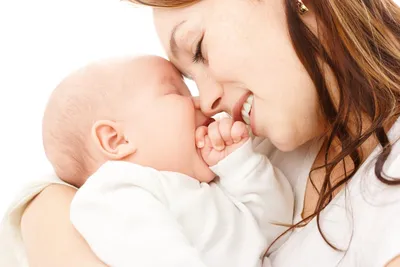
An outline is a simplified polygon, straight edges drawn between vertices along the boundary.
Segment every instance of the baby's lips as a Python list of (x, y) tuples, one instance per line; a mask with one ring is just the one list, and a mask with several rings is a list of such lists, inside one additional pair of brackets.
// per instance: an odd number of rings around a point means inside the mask
[(211, 123), (215, 121), (215, 119), (211, 118), (206, 118), (206, 120), (200, 125), (202, 126), (204, 126), (208, 127)]

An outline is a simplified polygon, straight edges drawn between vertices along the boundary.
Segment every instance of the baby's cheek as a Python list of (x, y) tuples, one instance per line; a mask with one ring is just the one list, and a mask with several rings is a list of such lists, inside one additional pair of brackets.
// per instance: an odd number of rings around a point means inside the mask
[(177, 115), (175, 115), (179, 120), (180, 121), (191, 124), (194, 123), (195, 117), (195, 111), (192, 100), (188, 98), (184, 98), (186, 99), (180, 99), (180, 101), (177, 101), (172, 104), (171, 109)]

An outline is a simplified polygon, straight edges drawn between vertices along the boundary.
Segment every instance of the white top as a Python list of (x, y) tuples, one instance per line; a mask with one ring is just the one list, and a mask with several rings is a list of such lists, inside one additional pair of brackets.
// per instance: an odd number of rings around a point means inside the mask
[(288, 224), (292, 223), (294, 200), (290, 184), (279, 170), (275, 169), (264, 155), (253, 152), (251, 140), (216, 165), (211, 168), (220, 178), (213, 183), (201, 183), (193, 178), (180, 173), (160, 171), (126, 162), (112, 161), (106, 163), (79, 189), (71, 204), (71, 220), (75, 227), (86, 240), (94, 252), (106, 265), (116, 267), (156, 267), (160, 266), (169, 267), (244, 267), (257, 267), (262, 265), (263, 256), (268, 246), (286, 229), (275, 223)]
[[(306, 227), (294, 230), (288, 241), (270, 256), (273, 267), (287, 267), (296, 266), (300, 267), (321, 266), (326, 267), (340, 266), (383, 267), (392, 259), (400, 254), (400, 186), (388, 186), (380, 182), (374, 174), (376, 160), (381, 151), (379, 146), (371, 154), (345, 188), (331, 202), (320, 215), (321, 229), (329, 241), (342, 251), (337, 251), (328, 246), (319, 233), (315, 218)], [(400, 179), (400, 120), (399, 118), (390, 131), (388, 135), (392, 143), (396, 142), (389, 157), (384, 166), (384, 173), (389, 177)], [(302, 206), (307, 177), (301, 172), (297, 184), (298, 189), (296, 197), (298, 207)], [(314, 157), (307, 156), (302, 170), (307, 169)], [(300, 220), (301, 210), (297, 209), (295, 213), (296, 222)]]
[[(273, 267), (312, 267), (355, 266), (370, 267), (381, 266), (400, 253), (400, 186), (388, 187), (377, 181), (373, 173), (373, 163), (380, 150), (378, 147), (375, 152), (370, 155), (363, 167), (355, 176), (348, 187), (352, 190), (343, 191), (326, 208), (321, 219), (325, 234), (340, 241), (339, 248), (345, 247), (343, 240), (348, 240), (352, 230), (353, 237), (347, 253), (334, 251), (322, 240), (314, 221), (304, 228), (297, 230), (291, 235), (286, 243), (270, 256)], [(295, 193), (295, 221), (299, 220), (302, 209), (306, 184), (311, 166), (319, 149), (319, 144), (312, 142), (306, 144), (291, 152), (284, 153), (275, 149), (268, 140), (256, 139), (256, 150), (268, 156), (273, 165), (279, 168), (289, 180)], [(0, 233), (0, 266), (26, 267), (26, 257), (20, 236), (20, 219), (27, 202), (48, 185), (54, 183), (64, 183), (55, 177), (44, 177), (44, 183), (33, 183), (24, 189), (10, 208), (2, 223)], [(386, 173), (396, 177), (400, 177), (400, 141), (394, 145), (393, 151), (385, 165)], [(389, 138), (393, 143), (400, 135), (400, 120), (399, 118), (389, 133)], [(346, 209), (342, 208), (346, 201)]]

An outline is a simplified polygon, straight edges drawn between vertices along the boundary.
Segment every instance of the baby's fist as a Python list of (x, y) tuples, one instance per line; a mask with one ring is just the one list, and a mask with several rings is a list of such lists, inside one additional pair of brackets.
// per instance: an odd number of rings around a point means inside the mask
[(204, 126), (200, 127), (196, 130), (196, 145), (201, 150), (201, 154), (206, 163), (210, 166), (213, 166), (244, 144), (249, 139), (249, 133), (246, 125), (242, 122), (238, 121), (234, 122), (232, 118), (224, 118), (220, 120), (212, 122), (208, 127)]

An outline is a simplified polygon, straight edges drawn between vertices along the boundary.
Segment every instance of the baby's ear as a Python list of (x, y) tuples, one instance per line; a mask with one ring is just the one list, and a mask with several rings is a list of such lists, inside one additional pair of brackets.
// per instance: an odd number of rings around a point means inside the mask
[(120, 126), (116, 122), (108, 120), (102, 120), (95, 122), (92, 128), (92, 137), (95, 143), (102, 153), (108, 158), (112, 160), (120, 160), (136, 152), (136, 148), (133, 143), (129, 142), (126, 139), (122, 130)]

